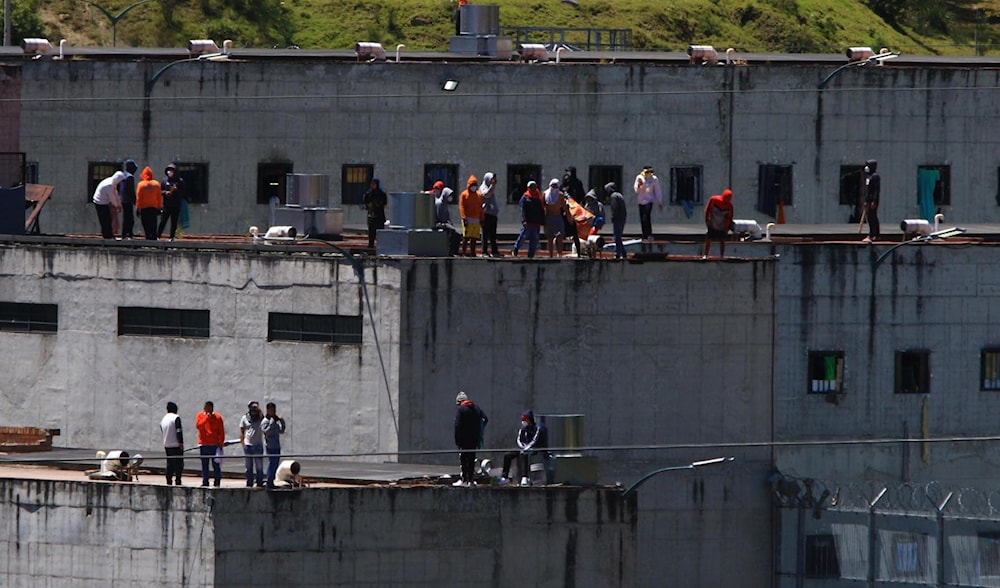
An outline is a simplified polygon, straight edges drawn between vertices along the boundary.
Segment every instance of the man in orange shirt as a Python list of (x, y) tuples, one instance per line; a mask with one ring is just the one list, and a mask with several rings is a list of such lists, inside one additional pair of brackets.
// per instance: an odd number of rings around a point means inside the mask
[(202, 486), (209, 486), (209, 463), (212, 463), (214, 471), (214, 486), (218, 488), (221, 484), (221, 465), (214, 457), (221, 452), (225, 444), (224, 422), (221, 416), (214, 412), (214, 402), (206, 401), (202, 411), (196, 417), (196, 425), (202, 463)]
[(481, 231), (481, 222), (483, 215), (483, 201), (478, 191), (478, 181), (475, 175), (471, 175), (467, 182), (467, 189), (461, 193), (459, 201), (459, 209), (463, 228), (462, 232), (463, 236), (461, 244), (460, 255), (466, 255), (466, 245), (471, 245), (470, 256), (475, 256)]
[(141, 174), (141, 180), (136, 188), (135, 201), (135, 206), (141, 221), (144, 231), (146, 240), (157, 240), (157, 217), (163, 205), (160, 183), (154, 179), (152, 169), (146, 165)]

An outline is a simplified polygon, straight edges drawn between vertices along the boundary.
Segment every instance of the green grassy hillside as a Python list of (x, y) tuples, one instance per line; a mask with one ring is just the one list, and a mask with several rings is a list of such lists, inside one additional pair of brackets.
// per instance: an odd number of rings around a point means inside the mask
[[(691, 44), (711, 44), (719, 48), (732, 47), (742, 52), (839, 52), (848, 46), (888, 47), (905, 53), (967, 55), (1000, 53), (1000, 0), (982, 2), (919, 0), (639, 0), (579, 0), (579, 7), (558, 0), (493, 0), (500, 5), (500, 26), (526, 26), (632, 28), (636, 49), (679, 51)], [(237, 47), (351, 48), (358, 41), (379, 41), (388, 47), (404, 42), (409, 50), (447, 50), (449, 36), (453, 33), (454, 3), (446, 0), (155, 0), (133, 7), (116, 25), (119, 46), (182, 46), (191, 38), (232, 39)], [(65, 38), (72, 46), (111, 46), (112, 40), (111, 19), (92, 4), (105, 8), (113, 18), (136, 0), (15, 0), (15, 37), (40, 34), (52, 40)]]

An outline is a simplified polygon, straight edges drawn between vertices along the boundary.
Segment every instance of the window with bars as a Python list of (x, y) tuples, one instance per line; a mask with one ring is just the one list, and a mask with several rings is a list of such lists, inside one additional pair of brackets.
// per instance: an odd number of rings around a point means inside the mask
[(840, 572), (835, 537), (831, 534), (806, 535), (805, 548), (805, 578), (816, 579), (840, 578)]
[(985, 391), (996, 391), (1000, 390), (1000, 347), (989, 347), (981, 350), (980, 390)]
[(930, 392), (930, 350), (906, 350), (895, 352), (895, 393), (906, 394), (921, 394)]
[(840, 351), (808, 351), (808, 392), (820, 394), (844, 392), (844, 353)]
[(58, 306), (53, 304), (18, 303), (10, 302), (0, 302), (0, 331), (35, 333), (55, 333), (58, 328)]
[(374, 176), (374, 164), (344, 164), (342, 167), (342, 179), (341, 186), (342, 204), (347, 205), (359, 205), (363, 204), (363, 198), (366, 191), (370, 189), (370, 183)]
[(310, 342), (349, 345), (360, 345), (362, 341), (362, 332), (363, 320), (361, 316), (345, 315), (329, 315), (284, 313), (270, 312), (268, 316), (268, 341), (283, 341)]
[(118, 307), (118, 335), (153, 336), (193, 338), (209, 338), (209, 310), (199, 310), (135, 307)]

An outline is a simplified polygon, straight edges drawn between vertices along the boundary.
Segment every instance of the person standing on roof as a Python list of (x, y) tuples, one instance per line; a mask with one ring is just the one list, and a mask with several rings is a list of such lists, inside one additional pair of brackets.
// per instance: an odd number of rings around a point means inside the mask
[(512, 253), (516, 258), (519, 246), (523, 238), (528, 239), (528, 257), (533, 258), (538, 246), (540, 231), (545, 222), (545, 216), (542, 195), (535, 181), (529, 181), (525, 192), (519, 202), (522, 230), (513, 247)]
[(161, 237), (169, 219), (170, 225), (170, 232), (169, 241), (173, 242), (175, 237), (183, 199), (186, 198), (186, 188), (184, 180), (179, 176), (177, 166), (171, 162), (165, 169), (165, 177), (160, 181), (163, 204), (163, 214), (157, 230), (157, 238)]
[(467, 181), (467, 188), (459, 196), (459, 210), (462, 221), (462, 229), (463, 237), (460, 249), (460, 255), (465, 256), (467, 246), (471, 247), (467, 255), (475, 257), (481, 232), (481, 222), (483, 214), (483, 201), (479, 193), (478, 180), (475, 175), (470, 175)]
[(651, 243), (653, 239), (651, 217), (651, 213), (654, 202), (658, 205), (659, 210), (663, 211), (662, 194), (659, 179), (655, 174), (652, 166), (646, 165), (637, 176), (634, 183), (634, 190), (636, 194), (639, 210), (641, 229), (642, 251), (652, 250)]
[(121, 209), (121, 202), (118, 195), (118, 186), (127, 178), (124, 171), (116, 171), (113, 175), (101, 181), (95, 190), (92, 199), (100, 225), (102, 237), (106, 239), (114, 239), (114, 234), (112, 222), (112, 213), (117, 214)]
[(611, 218), (613, 226), (613, 236), (616, 248), (615, 259), (626, 260), (626, 250), (623, 241), (623, 234), (627, 218), (627, 206), (623, 195), (617, 189), (615, 182), (609, 182), (604, 187), (605, 193), (609, 195), (609, 204), (611, 211)]
[(459, 486), (470, 487), (475, 485), (474, 479), (476, 456), (476, 450), (481, 446), (484, 428), (488, 421), (487, 415), (469, 399), (465, 392), (461, 391), (456, 398), (457, 408), (454, 421), (454, 440), (460, 451), (461, 477), (453, 486)]
[(178, 486), (182, 485), (184, 445), (181, 418), (177, 415), (178, 407), (174, 402), (168, 402), (166, 406), (166, 413), (159, 423), (163, 437), (163, 444), (166, 456), (166, 463), (165, 472), (167, 485), (171, 485), (173, 481)]
[(869, 235), (863, 240), (870, 243), (880, 237), (880, 224), (878, 216), (878, 212), (880, 197), (880, 176), (877, 171), (877, 160), (871, 159), (866, 162), (863, 172), (865, 177), (865, 188), (864, 211), (869, 227)]
[(545, 215), (544, 221), (545, 235), (549, 258), (561, 254), (562, 237), (565, 224), (564, 217), (566, 206), (566, 201), (560, 188), (560, 182), (556, 177), (550, 180), (549, 187), (544, 191), (543, 196)]
[(221, 456), (225, 445), (225, 431), (222, 416), (214, 412), (214, 403), (206, 400), (202, 412), (198, 413), (195, 424), (198, 432), (198, 440), (202, 464), (202, 486), (209, 486), (209, 465), (211, 461), (214, 472), (214, 487), (221, 487), (221, 464), (217, 456)]
[(483, 235), (482, 239), (483, 245), (482, 252), (484, 256), (499, 258), (502, 257), (499, 251), (497, 242), (498, 218), (500, 211), (496, 195), (496, 175), (492, 172), (486, 172), (479, 188), (479, 193), (482, 198), (483, 218), (482, 227)]
[(265, 476), (263, 471), (264, 437), (262, 427), (263, 415), (257, 401), (250, 401), (247, 412), (242, 418), (240, 424), (240, 440), (244, 450), (245, 460), (246, 487), (263, 487)]
[(276, 405), (273, 401), (266, 404), (266, 413), (262, 421), (261, 427), (263, 432), (264, 438), (265, 449), (268, 456), (268, 462), (266, 484), (269, 489), (275, 487), (275, 478), (277, 470), (279, 466), (281, 449), (280, 438), (286, 431), (285, 419), (277, 415), (276, 410)]
[(703, 259), (707, 259), (710, 249), (711, 240), (718, 240), (720, 247), (720, 259), (724, 258), (725, 248), (725, 242), (731, 229), (734, 216), (734, 208), (732, 202), (732, 191), (726, 188), (721, 195), (713, 195), (705, 206), (705, 220), (707, 231), (704, 247)]
[(430, 192), (434, 196), (435, 228), (446, 231), (449, 239), (449, 255), (454, 256), (458, 254), (461, 238), (456, 227), (451, 222), (450, 212), (448, 204), (453, 191), (450, 187), (446, 187), (443, 181), (438, 180), (434, 183)]
[(141, 221), (146, 240), (157, 240), (157, 217), (162, 206), (162, 193), (160, 183), (153, 178), (153, 173), (151, 167), (145, 166), (141, 174), (141, 180), (136, 188), (136, 209)]
[(375, 248), (377, 230), (385, 228), (386, 218), (385, 210), (388, 204), (387, 194), (380, 187), (380, 180), (373, 178), (370, 183), (370, 189), (363, 195), (363, 203), (367, 211), (368, 248), (371, 249)]
[(122, 204), (122, 231), (121, 235), (123, 239), (133, 239), (136, 197), (136, 186), (134, 175), (137, 170), (137, 165), (135, 161), (131, 159), (127, 159), (124, 164), (124, 170), (126, 174), (126, 178), (118, 187), (119, 198)]

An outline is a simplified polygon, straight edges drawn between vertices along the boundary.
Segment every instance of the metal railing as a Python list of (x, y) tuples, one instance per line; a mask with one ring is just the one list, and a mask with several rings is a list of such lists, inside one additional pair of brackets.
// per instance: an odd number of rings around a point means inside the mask
[(631, 29), (568, 28), (560, 27), (540, 27), (517, 26), (513, 27), (502, 27), (503, 34), (511, 36), (518, 44), (525, 43), (540, 43), (555, 46), (566, 46), (574, 50), (589, 51), (631, 51), (633, 47), (633, 37)]

